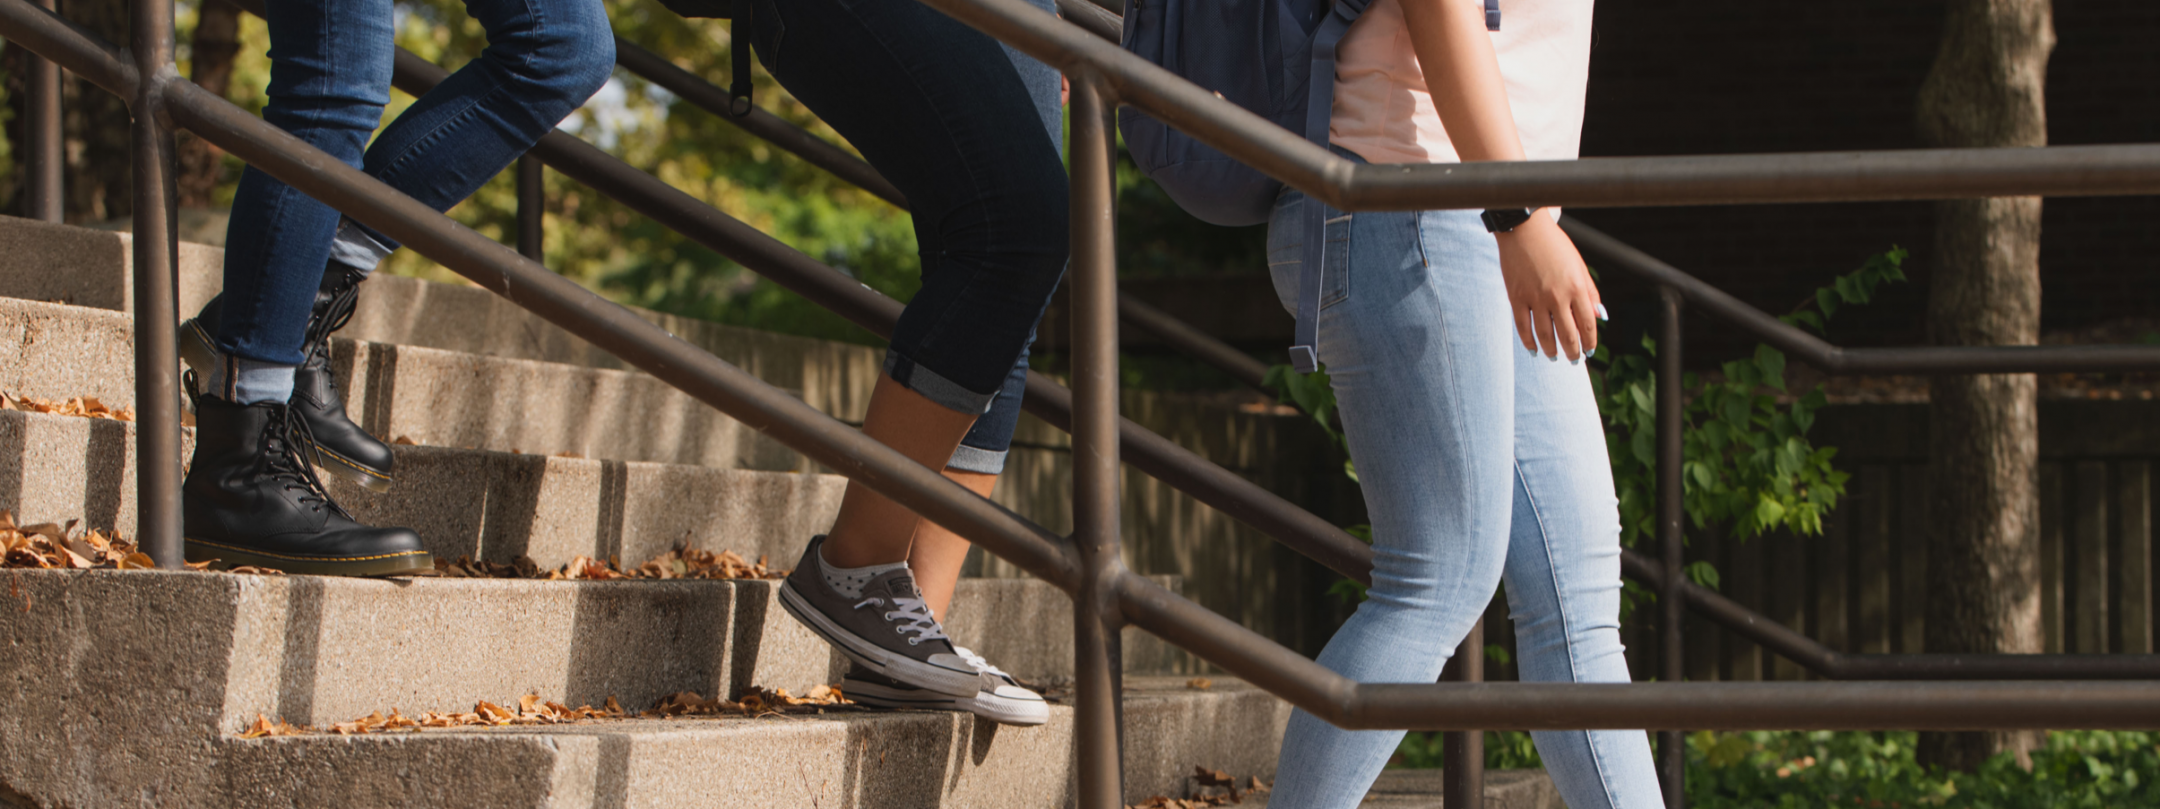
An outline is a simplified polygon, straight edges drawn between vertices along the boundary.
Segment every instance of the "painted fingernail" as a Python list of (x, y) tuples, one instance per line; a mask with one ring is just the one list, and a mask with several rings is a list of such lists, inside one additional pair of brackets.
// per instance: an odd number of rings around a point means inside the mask
[(1570, 358), (1570, 364), (1574, 366), (1580, 366), (1582, 362), (1582, 357)]
[(1609, 321), (1609, 316), (1604, 306), (1600, 303), (1595, 305), (1595, 310), (1598, 320), (1603, 321)]

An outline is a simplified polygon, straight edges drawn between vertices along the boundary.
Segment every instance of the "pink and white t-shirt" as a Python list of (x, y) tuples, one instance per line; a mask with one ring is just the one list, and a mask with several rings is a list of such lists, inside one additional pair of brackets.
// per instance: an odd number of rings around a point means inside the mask
[[(1434, 107), (1397, 0), (1374, 0), (1340, 41), (1329, 139), (1374, 163), (1421, 163), (1460, 162)], [(1592, 28), (1593, 0), (1501, 0), (1502, 29), (1491, 34), (1524, 150), (1529, 160), (1573, 159), (1579, 156)], [(1417, 2), (1470, 2), (1483, 7), (1482, 0), (1413, 0)]]

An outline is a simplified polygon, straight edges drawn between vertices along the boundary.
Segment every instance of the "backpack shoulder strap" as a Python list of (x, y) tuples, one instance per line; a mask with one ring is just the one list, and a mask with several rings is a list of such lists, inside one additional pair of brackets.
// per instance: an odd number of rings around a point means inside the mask
[[(1302, 233), (1299, 283), (1294, 340), (1289, 352), (1293, 369), (1299, 373), (1312, 373), (1320, 369), (1317, 354), (1317, 324), (1324, 282), (1325, 234), (1328, 205), (1308, 196), (1300, 210), (1299, 226)], [(1365, 10), (1371, 0), (1338, 0), (1326, 14), (1314, 34), (1311, 46), (1311, 70), (1307, 88), (1305, 137), (1323, 148), (1328, 148), (1338, 44), (1357, 17)]]

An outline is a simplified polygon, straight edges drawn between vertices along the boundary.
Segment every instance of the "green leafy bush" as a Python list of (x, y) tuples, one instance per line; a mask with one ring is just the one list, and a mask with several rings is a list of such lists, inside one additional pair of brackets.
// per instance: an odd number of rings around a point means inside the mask
[(2068, 731), (2051, 733), (2045, 746), (2031, 754), (2032, 770), (2026, 771), (2008, 754), (1996, 757), (1971, 774), (1923, 767), (1915, 759), (1916, 732), (1763, 732), (1717, 733), (1704, 731), (1689, 736), (1687, 789), (1690, 805), (1702, 809), (1792, 809), (1841, 806), (1899, 809), (1906, 807), (1968, 807), (1972, 809), (2017, 809), (2160, 806), (2160, 732)]

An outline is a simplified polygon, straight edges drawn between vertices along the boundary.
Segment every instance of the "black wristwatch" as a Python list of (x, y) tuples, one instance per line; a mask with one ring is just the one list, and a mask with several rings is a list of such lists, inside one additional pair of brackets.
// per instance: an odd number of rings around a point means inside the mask
[(1533, 213), (1530, 209), (1487, 209), (1482, 213), (1481, 218), (1489, 232), (1496, 233), (1511, 232), (1532, 217)]

